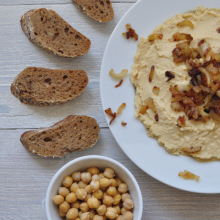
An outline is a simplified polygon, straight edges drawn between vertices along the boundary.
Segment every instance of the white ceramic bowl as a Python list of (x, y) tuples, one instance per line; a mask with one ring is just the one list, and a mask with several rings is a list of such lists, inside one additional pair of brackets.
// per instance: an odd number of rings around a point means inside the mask
[(110, 158), (105, 157), (101, 156), (92, 155), (88, 156), (81, 157), (71, 161), (62, 167), (55, 175), (51, 181), (48, 188), (46, 196), (46, 212), (48, 220), (61, 220), (61, 218), (58, 214), (58, 206), (53, 203), (53, 198), (57, 193), (58, 189), (62, 184), (64, 177), (71, 174), (76, 171), (86, 171), (90, 167), (94, 166), (102, 170), (106, 168), (106, 167), (110, 167), (115, 170), (116, 176), (120, 178), (124, 182), (128, 185), (129, 191), (135, 206), (133, 214), (134, 214), (134, 220), (141, 220), (143, 208), (143, 204), (142, 195), (138, 184), (136, 180), (129, 170), (124, 166), (118, 162)]

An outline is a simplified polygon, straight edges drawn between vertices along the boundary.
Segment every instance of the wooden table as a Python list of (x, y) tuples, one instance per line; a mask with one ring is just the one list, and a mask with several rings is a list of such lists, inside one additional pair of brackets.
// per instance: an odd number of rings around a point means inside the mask
[[(104, 24), (95, 21), (79, 11), (70, 0), (0, 0), (0, 113), (0, 219), (9, 220), (15, 219), (24, 220), (46, 220), (44, 201), (47, 188), (51, 179), (58, 169), (71, 160), (86, 155), (101, 155), (111, 157), (124, 165), (133, 173), (139, 184), (142, 192), (144, 205), (143, 220), (167, 220), (174, 219), (178, 220), (191, 219), (220, 219), (220, 200), (219, 195), (206, 195), (189, 193), (172, 188), (157, 181), (138, 168), (122, 151), (114, 139), (107, 125), (102, 109), (99, 90), (100, 67), (105, 46), (115, 26), (128, 9), (137, 1), (133, 0), (112, 0), (115, 13), (114, 21)], [(46, 107), (29, 106), (23, 104), (10, 93), (10, 86), (16, 75), (28, 66), (68, 69), (84, 69), (89, 77), (89, 84), (85, 92), (74, 100), (62, 105)], [(81, 152), (72, 153), (61, 159), (48, 159), (28, 153), (20, 142), (20, 135), (27, 130), (33, 129), (45, 126), (49, 126), (71, 114), (83, 114), (95, 117), (101, 128), (100, 138), (95, 147)], [(84, 56), (73, 59), (61, 58), (44, 51), (29, 41), (20, 28), (20, 17), (30, 9), (36, 9), (42, 7), (54, 10), (75, 28), (91, 39), (92, 43), (89, 53)]]

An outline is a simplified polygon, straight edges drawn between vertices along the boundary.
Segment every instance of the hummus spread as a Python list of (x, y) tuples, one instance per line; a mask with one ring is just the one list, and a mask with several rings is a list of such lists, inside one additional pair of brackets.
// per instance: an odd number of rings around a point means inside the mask
[[(131, 80), (136, 89), (135, 104), (135, 116), (139, 118), (148, 130), (148, 136), (157, 138), (159, 143), (171, 154), (180, 155), (178, 154), (189, 155), (201, 159), (209, 159), (213, 158), (220, 159), (220, 122), (216, 121), (211, 118), (205, 122), (200, 120), (190, 120), (183, 111), (174, 111), (171, 107), (171, 100), (172, 94), (170, 90), (170, 86), (181, 85), (189, 85), (191, 77), (189, 76), (187, 67), (185, 62), (175, 63), (173, 60), (173, 51), (178, 43), (185, 41), (176, 42), (171, 40), (174, 34), (178, 32), (189, 34), (194, 38), (190, 43), (190, 47), (197, 47), (198, 43), (203, 39), (210, 44), (213, 53), (220, 53), (220, 34), (216, 29), (220, 27), (220, 9), (211, 9), (198, 7), (193, 13), (179, 14), (166, 21), (161, 25), (157, 26), (151, 35), (163, 35), (162, 39), (157, 39), (152, 42), (147, 39), (141, 38), (135, 58), (131, 73)], [(149, 108), (144, 112), (140, 113), (142, 107), (146, 104), (147, 99), (149, 103), (149, 98), (153, 100), (156, 112)], [(186, 26), (178, 26), (176, 25), (186, 19), (191, 21), (194, 27)], [(184, 115), (186, 119), (183, 126), (177, 126), (177, 120)], [(183, 149), (192, 148), (200, 149), (198, 152), (186, 153)], [(175, 74), (175, 78), (166, 76), (167, 70)], [(154, 66), (154, 75), (150, 81), (149, 76), (152, 71), (152, 66)], [(157, 87), (157, 92), (154, 91)]]

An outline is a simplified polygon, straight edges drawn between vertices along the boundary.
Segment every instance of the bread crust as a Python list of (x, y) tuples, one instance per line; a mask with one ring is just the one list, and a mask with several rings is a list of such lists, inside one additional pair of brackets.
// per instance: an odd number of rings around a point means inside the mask
[(46, 157), (63, 157), (68, 152), (77, 151), (81, 151), (87, 148), (89, 148), (96, 144), (96, 143), (99, 138), (100, 129), (98, 124), (95, 119), (87, 116), (81, 116), (71, 115), (66, 118), (50, 127), (45, 128), (41, 128), (23, 133), (21, 136), (20, 140), (24, 147), (31, 153)]
[(21, 102), (25, 104), (32, 105), (44, 106), (61, 104), (69, 101), (83, 93), (87, 85), (89, 80), (85, 71), (81, 70), (63, 70), (51, 69), (36, 67), (27, 67), (16, 77), (14, 81), (11, 85), (11, 91), (14, 96), (18, 98)]
[(23, 31), (31, 42), (35, 43), (38, 46), (49, 52), (62, 57), (68, 57), (72, 58), (86, 54), (90, 50), (91, 41), (86, 37), (72, 27), (53, 10), (48, 10), (44, 8), (38, 9), (33, 9), (24, 14), (21, 18), (21, 27)]
[(84, 13), (86, 14), (90, 17), (100, 22), (106, 22), (111, 21), (114, 17), (114, 11), (110, 0), (72, 0), (76, 7)]

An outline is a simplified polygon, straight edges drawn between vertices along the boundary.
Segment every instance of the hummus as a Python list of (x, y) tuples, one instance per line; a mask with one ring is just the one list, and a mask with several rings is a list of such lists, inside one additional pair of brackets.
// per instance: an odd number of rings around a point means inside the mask
[[(199, 7), (193, 13), (179, 14), (166, 21), (155, 29), (151, 34), (163, 34), (163, 39), (157, 39), (152, 42), (142, 37), (139, 43), (137, 52), (135, 56), (135, 61), (131, 73), (131, 80), (136, 89), (135, 104), (135, 116), (139, 118), (148, 130), (148, 136), (157, 138), (160, 145), (164, 146), (169, 153), (177, 155), (181, 154), (188, 155), (181, 149), (194, 147), (196, 148), (201, 147), (201, 150), (189, 155), (201, 159), (209, 159), (213, 158), (220, 159), (220, 123), (212, 119), (205, 122), (194, 120), (189, 120), (183, 111), (178, 112), (171, 109), (171, 95), (170, 86), (181, 85), (189, 85), (190, 79), (185, 62), (179, 63), (174, 63), (172, 53), (177, 44), (184, 41), (177, 42), (171, 41), (173, 35), (178, 32), (183, 33), (190, 34), (193, 38), (190, 45), (192, 47), (197, 47), (199, 41), (205, 39), (210, 45), (213, 52), (220, 53), (220, 34), (216, 30), (220, 25), (220, 9), (211, 9)], [(156, 110), (158, 120), (155, 120), (155, 113), (149, 107), (144, 114), (139, 113), (141, 108), (149, 98), (153, 99)], [(190, 20), (193, 24), (194, 28), (187, 26), (178, 26), (176, 25), (186, 19)], [(186, 116), (185, 126), (177, 127), (177, 121), (180, 116)], [(170, 71), (175, 73), (175, 77), (168, 81), (168, 77), (164, 76), (166, 71)], [(149, 76), (152, 66), (154, 66), (155, 72), (150, 83)], [(153, 89), (155, 87), (159, 88), (159, 94), (155, 93)]]

